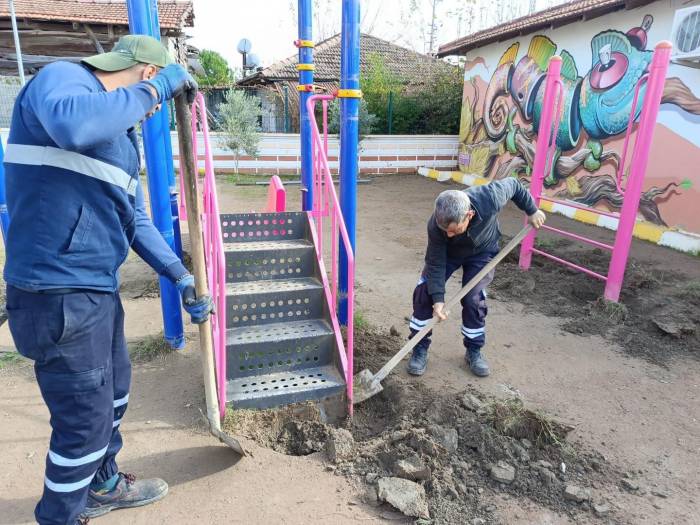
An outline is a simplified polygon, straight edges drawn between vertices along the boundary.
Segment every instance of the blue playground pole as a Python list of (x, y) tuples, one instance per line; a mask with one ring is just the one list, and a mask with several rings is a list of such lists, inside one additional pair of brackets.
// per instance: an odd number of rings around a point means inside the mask
[[(173, 162), (169, 115), (165, 108), (159, 113), (163, 121), (163, 130), (167, 130), (163, 135), (166, 154), (166, 165), (170, 195), (170, 201), (173, 225), (175, 246), (175, 252), (182, 261), (182, 250), (178, 203), (177, 199), (178, 195), (178, 188), (175, 179), (175, 175)], [(150, 8), (153, 15), (151, 34), (158, 40), (161, 40), (159, 28), (159, 22), (157, 4), (157, 0), (150, 0)]]
[[(308, 99), (313, 93), (312, 91), (300, 91), (300, 128), (302, 209), (306, 211), (313, 209), (313, 170), (311, 130), (310, 118), (307, 112), (306, 103)], [(298, 4), (299, 64), (313, 64), (313, 47), (306, 47), (303, 43), (312, 41), (312, 7), (311, 0), (299, 0)], [(313, 70), (307, 70), (299, 69), (299, 86), (313, 85)]]
[(0, 142), (0, 224), (2, 232), (3, 241), (6, 241), (7, 231), (9, 224), (9, 217), (6, 199), (5, 183), (4, 160), (4, 150), (1, 139)]
[[(175, 250), (175, 245), (169, 187), (168, 158), (172, 156), (172, 150), (166, 150), (164, 134), (169, 136), (169, 129), (161, 115), (165, 112), (161, 110), (142, 124), (144, 148), (145, 152), (151, 212), (154, 224), (171, 248)], [(165, 340), (172, 347), (178, 349), (184, 347), (184, 333), (179, 292), (170, 281), (160, 277), (161, 302), (163, 315)], [(157, 25), (156, 4), (147, 0), (127, 0), (127, 4), (130, 32), (134, 34), (144, 34), (159, 38), (159, 29)]]
[[(358, 158), (359, 121), (360, 57), (360, 0), (343, 0), (342, 5), (341, 68), (340, 90), (344, 95), (340, 100), (340, 117), (341, 121), (340, 138), (340, 204), (353, 251), (355, 253)], [(339, 284), (340, 292), (339, 319), (342, 324), (347, 324), (347, 284), (348, 268), (346, 250), (341, 242), (339, 265)], [(348, 93), (342, 90), (353, 90)]]

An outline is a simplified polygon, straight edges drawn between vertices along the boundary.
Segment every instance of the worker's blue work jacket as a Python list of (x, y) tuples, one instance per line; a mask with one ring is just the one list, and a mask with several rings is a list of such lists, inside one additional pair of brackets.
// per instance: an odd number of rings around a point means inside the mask
[(7, 259), (3, 275), (8, 284), (30, 291), (64, 288), (74, 288), (113, 292), (118, 288), (118, 268), (126, 258), (130, 246), (160, 274), (174, 281), (185, 274), (186, 270), (153, 225), (145, 209), (144, 197), (139, 178), (138, 140), (133, 129), (157, 103), (147, 84), (141, 83), (107, 92), (96, 76), (85, 66), (64, 62), (57, 62), (45, 67), (21, 91), (15, 104), (5, 159), (6, 185), (10, 225), (7, 236)]

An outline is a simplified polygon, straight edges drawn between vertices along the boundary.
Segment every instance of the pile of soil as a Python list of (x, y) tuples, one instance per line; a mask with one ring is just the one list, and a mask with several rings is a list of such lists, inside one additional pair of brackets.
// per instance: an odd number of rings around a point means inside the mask
[[(387, 480), (406, 479), (419, 485), (425, 493), (430, 523), (495, 523), (496, 498), (527, 498), (557, 512), (573, 516), (584, 513), (594, 515), (594, 506), (606, 503), (591, 496), (591, 488), (605, 488), (620, 476), (601, 454), (583, 449), (566, 441), (566, 435), (572, 428), (527, 409), (518, 398), (500, 401), (485, 397), (476, 390), (468, 390), (457, 395), (434, 392), (416, 382), (393, 375), (384, 381), (384, 391), (355, 407), (355, 417), (345, 425), (349, 432), (324, 424), (311, 404), (264, 411), (234, 411), (225, 421), (226, 430), (233, 434), (244, 435), (280, 452), (295, 455), (323, 453), (329, 464), (327, 468), (365, 486), (364, 503), (381, 506), (382, 489), (377, 489)], [(368, 367), (374, 371), (401, 347), (403, 339), (366, 327), (356, 333), (356, 371)]]
[[(489, 291), (492, 298), (505, 301), (515, 301), (536, 307), (537, 311), (546, 315), (564, 318), (562, 329), (580, 335), (601, 335), (616, 342), (629, 354), (663, 366), (672, 359), (685, 355), (700, 360), (700, 280), (689, 280), (687, 276), (631, 259), (628, 263), (624, 284), (619, 303), (611, 303), (602, 299), (604, 286), (602, 282), (538, 256), (533, 257), (531, 272), (522, 272), (518, 266), (518, 254), (515, 250), (505, 258), (499, 266)], [(542, 248), (555, 255), (582, 265), (604, 275), (607, 273), (610, 255), (602, 250), (580, 247), (567, 239), (546, 239)]]

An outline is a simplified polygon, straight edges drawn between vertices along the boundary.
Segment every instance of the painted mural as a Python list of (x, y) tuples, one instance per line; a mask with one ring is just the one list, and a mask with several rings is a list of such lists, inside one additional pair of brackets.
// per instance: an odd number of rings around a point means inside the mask
[[(572, 54), (545, 35), (534, 35), (527, 43), (515, 42), (508, 46), (495, 64), (489, 64), (481, 55), (469, 60), (465, 67), (465, 85), (460, 134), (460, 168), (465, 173), (495, 179), (512, 176), (527, 180), (531, 172), (543, 99), (546, 69), (549, 59), (557, 53), (562, 59), (563, 104), (556, 141), (555, 157), (544, 183), (549, 195), (611, 210), (620, 210), (623, 196), (618, 193), (615, 177), (632, 107), (637, 80), (646, 73), (652, 57), (647, 35), (654, 22), (653, 15), (645, 15), (640, 24), (623, 32), (615, 29), (605, 30), (590, 38), (590, 64), (577, 64)], [(657, 225), (668, 225), (660, 203), (666, 204), (676, 196), (695, 188), (693, 180), (678, 170), (673, 179), (658, 185), (646, 185), (640, 204), (640, 216)], [(674, 110), (687, 113), (691, 118), (700, 115), (700, 101), (680, 78), (668, 76), (662, 102), (674, 105)], [(700, 231), (700, 219), (697, 224), (688, 220), (684, 226)], [(659, 137), (658, 128), (655, 140), (668, 140), (665, 136)], [(636, 109), (635, 119), (641, 112), (641, 102)], [(700, 119), (695, 132), (700, 134)], [(645, 90), (643, 86), (639, 95), (643, 97)]]

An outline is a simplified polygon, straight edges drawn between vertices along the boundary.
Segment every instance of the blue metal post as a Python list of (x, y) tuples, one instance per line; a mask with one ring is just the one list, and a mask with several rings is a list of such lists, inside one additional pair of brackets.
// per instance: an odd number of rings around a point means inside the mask
[[(340, 204), (353, 251), (355, 251), (358, 157), (359, 123), (359, 109), (360, 99), (355, 97), (342, 97), (340, 101)], [(342, 5), (341, 68), (340, 90), (360, 90), (360, 0), (343, 0)], [(347, 324), (347, 283), (348, 268), (346, 250), (341, 242), (339, 265), (339, 284), (340, 292), (339, 319), (342, 324)]]
[[(182, 261), (182, 253), (181, 232), (180, 228), (178, 203), (177, 199), (178, 193), (178, 187), (176, 183), (173, 161), (169, 114), (165, 107), (159, 113), (163, 121), (163, 130), (167, 130), (163, 133), (164, 142), (164, 146), (166, 153), (166, 165), (170, 195), (170, 200), (174, 234), (175, 252)], [(150, 9), (152, 14), (151, 31), (151, 35), (158, 40), (161, 41), (157, 4), (157, 0), (150, 0)]]
[(2, 232), (3, 241), (6, 241), (7, 231), (9, 224), (9, 217), (6, 199), (5, 183), (4, 160), (4, 149), (0, 138), (0, 224)]
[[(300, 91), (300, 128), (302, 208), (305, 211), (313, 209), (313, 168), (311, 130), (310, 118), (307, 112), (306, 103), (312, 92)], [(298, 0), (298, 32), (300, 41), (312, 41), (312, 5), (311, 0)], [(299, 64), (313, 64), (313, 48), (299, 45)], [(299, 70), (299, 85), (313, 85), (313, 71)]]
[[(169, 142), (169, 128), (161, 115), (165, 112), (161, 109), (157, 114), (143, 122), (142, 126), (151, 211), (154, 224), (171, 248), (175, 250), (175, 245), (169, 187), (168, 157), (172, 157), (172, 150), (165, 147), (166, 134)], [(174, 348), (184, 348), (184, 333), (179, 292), (170, 281), (161, 277), (160, 281), (161, 301), (166, 342)], [(134, 34), (144, 34), (159, 38), (160, 31), (157, 25), (157, 6), (153, 0), (127, 0), (127, 4), (130, 32)]]

